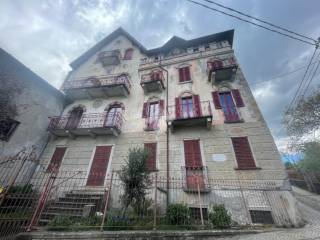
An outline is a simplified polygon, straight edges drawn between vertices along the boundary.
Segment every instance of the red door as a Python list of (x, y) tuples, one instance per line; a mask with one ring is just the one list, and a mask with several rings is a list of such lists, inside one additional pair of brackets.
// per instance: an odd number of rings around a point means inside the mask
[(95, 152), (92, 163), (91, 167), (87, 181), (87, 186), (102, 186), (104, 183), (106, 173), (111, 152), (112, 146), (97, 146)]
[(187, 188), (190, 189), (197, 189), (199, 183), (200, 190), (201, 189), (203, 189), (205, 185), (204, 183), (203, 168), (201, 156), (200, 145), (199, 140), (185, 140), (184, 143), (185, 160), (186, 172), (186, 178)]
[(52, 157), (49, 166), (48, 164), (47, 172), (51, 172), (56, 171), (58, 170), (60, 166), (66, 150), (66, 147), (57, 147)]

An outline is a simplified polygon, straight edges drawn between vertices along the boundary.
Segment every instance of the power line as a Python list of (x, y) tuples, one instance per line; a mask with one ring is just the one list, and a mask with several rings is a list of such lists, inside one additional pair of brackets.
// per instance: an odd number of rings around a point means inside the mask
[(232, 8), (228, 7), (216, 2), (209, 0), (203, 0), (209, 3), (211, 3), (220, 7), (226, 9), (230, 11), (235, 12), (243, 16), (250, 18), (268, 25), (273, 27), (276, 28), (281, 29), (281, 30), (295, 35), (301, 37), (314, 41), (316, 44), (317, 42), (318, 41), (312, 38), (295, 32), (291, 30), (289, 30), (285, 28), (274, 24), (266, 21), (262, 19), (254, 17), (248, 14), (244, 13)]
[[(267, 82), (283, 77), (290, 75), (299, 71), (306, 68), (309, 65), (305, 65), (305, 66), (300, 67), (292, 71), (285, 73), (279, 75), (271, 78), (267, 80), (258, 81), (256, 82), (250, 83), (250, 85), (254, 85), (263, 83)], [(312, 65), (316, 64), (318, 61), (320, 64), (320, 60), (316, 61), (310, 64)]]
[(305, 72), (302, 79), (294, 96), (288, 107), (286, 112), (288, 112), (295, 101), (297, 97), (302, 85), (309, 70), (309, 69), (314, 57), (317, 50), (317, 49), (316, 47), (313, 53), (309, 63)]
[(290, 35), (268, 27), (255, 23), (237, 16), (231, 14), (215, 8), (209, 6), (199, 2), (196, 2), (192, 0), (184, 0), (206, 8), (223, 14), (237, 19), (242, 21), (262, 28), (272, 32), (277, 33), (284, 36), (310, 45), (316, 46), (316, 43), (312, 43)]
[[(320, 61), (318, 61), (318, 63), (314, 71), (312, 76), (307, 85), (301, 97), (303, 98), (307, 91), (312, 81), (315, 76), (320, 64)], [(320, 51), (317, 57), (318, 59), (320, 55), (320, 54)]]

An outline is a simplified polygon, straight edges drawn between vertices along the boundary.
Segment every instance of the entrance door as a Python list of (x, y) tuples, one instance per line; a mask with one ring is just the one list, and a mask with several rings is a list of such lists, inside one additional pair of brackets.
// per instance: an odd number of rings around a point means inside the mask
[(87, 186), (103, 186), (107, 169), (111, 151), (112, 147), (113, 146), (97, 146), (95, 152), (92, 163), (87, 181)]
[(119, 106), (114, 106), (110, 108), (107, 114), (107, 117), (105, 125), (109, 127), (117, 126), (116, 125), (117, 119), (120, 117), (117, 115), (121, 114), (122, 110), (123, 109)]
[(219, 94), (221, 106), (223, 110), (226, 122), (234, 122), (239, 121), (239, 116), (235, 105), (232, 97), (231, 92), (223, 92)]
[(70, 114), (70, 116), (66, 125), (66, 129), (75, 129), (77, 128), (83, 114), (83, 109), (80, 107), (76, 107), (78, 108), (73, 109)]

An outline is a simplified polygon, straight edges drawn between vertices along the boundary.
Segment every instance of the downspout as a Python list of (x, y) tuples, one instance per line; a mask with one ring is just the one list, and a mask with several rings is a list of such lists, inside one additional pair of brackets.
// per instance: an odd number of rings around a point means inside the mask
[[(166, 127), (167, 125), (166, 132), (166, 188), (167, 192), (166, 197), (166, 205), (168, 208), (169, 202), (169, 176), (170, 178), (169, 169), (169, 125), (167, 120), (166, 123)], [(162, 70), (166, 72), (167, 77), (166, 96), (166, 117), (168, 117), (169, 113), (168, 107), (169, 101), (168, 103), (169, 95), (168, 97), (169, 91), (169, 81), (168, 70), (165, 69), (161, 64), (161, 59), (159, 65), (159, 66)]]

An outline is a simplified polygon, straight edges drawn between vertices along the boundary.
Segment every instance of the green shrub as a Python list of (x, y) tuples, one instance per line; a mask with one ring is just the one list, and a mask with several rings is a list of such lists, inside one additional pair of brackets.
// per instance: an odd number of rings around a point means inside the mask
[(69, 230), (74, 223), (71, 218), (72, 217), (61, 215), (60, 216), (56, 216), (49, 222), (47, 226), (48, 230), (54, 230), (58, 231)]
[(114, 215), (115, 216), (109, 215), (108, 214), (106, 221), (105, 220), (105, 225), (104, 229), (109, 230), (128, 230), (132, 229), (131, 227), (132, 223), (131, 219), (127, 218), (129, 217), (118, 216)]
[(231, 217), (228, 213), (224, 206), (225, 205), (214, 205), (209, 213), (209, 220), (211, 224), (212, 224), (214, 228), (229, 228), (231, 225)]
[(31, 184), (26, 184), (24, 185), (18, 186), (20, 185), (10, 187), (8, 191), (8, 193), (16, 193), (23, 194), (32, 193), (33, 191), (32, 187), (34, 186)]
[(170, 204), (167, 208), (166, 215), (166, 219), (168, 224), (175, 225), (189, 225), (190, 223), (190, 211), (188, 207), (186, 205), (182, 204)]

